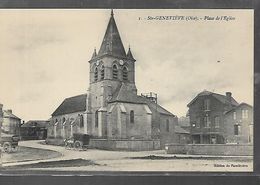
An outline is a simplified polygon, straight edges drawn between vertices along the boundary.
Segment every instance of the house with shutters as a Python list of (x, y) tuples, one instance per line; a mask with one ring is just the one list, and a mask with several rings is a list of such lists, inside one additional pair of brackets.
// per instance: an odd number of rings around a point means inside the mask
[(200, 93), (187, 105), (189, 109), (190, 125), (190, 131), (192, 143), (197, 144), (214, 144), (237, 143), (251, 143), (253, 139), (252, 124), (253, 126), (253, 113), (252, 106), (244, 103), (238, 103), (232, 96), (232, 92), (226, 92), (226, 95), (223, 95), (208, 91), (204, 91)]
[(89, 87), (86, 94), (84, 94), (65, 99), (57, 109), (53, 112), (48, 131), (48, 137), (49, 141), (54, 138), (62, 140), (71, 136), (75, 133), (83, 133), (90, 134), (92, 138), (101, 139), (109, 139), (140, 140), (144, 140), (148, 141), (159, 140), (162, 148), (165, 143), (175, 142), (175, 126), (178, 120), (176, 116), (158, 104), (157, 99), (157, 95), (153, 93), (138, 95), (135, 80), (135, 66), (137, 62), (132, 53), (130, 46), (126, 54), (115, 20), (112, 10), (111, 14), (101, 46), (98, 52), (95, 49), (89, 62)]

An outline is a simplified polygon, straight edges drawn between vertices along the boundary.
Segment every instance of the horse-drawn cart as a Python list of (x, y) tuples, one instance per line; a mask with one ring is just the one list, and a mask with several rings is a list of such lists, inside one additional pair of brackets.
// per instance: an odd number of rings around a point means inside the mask
[(90, 135), (86, 134), (75, 133), (74, 135), (73, 133), (73, 137), (69, 138), (64, 140), (65, 148), (68, 149), (85, 150), (88, 148), (90, 139)]

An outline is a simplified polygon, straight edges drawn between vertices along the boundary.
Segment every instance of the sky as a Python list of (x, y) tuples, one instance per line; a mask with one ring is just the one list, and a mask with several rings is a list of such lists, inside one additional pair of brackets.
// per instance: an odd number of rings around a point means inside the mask
[[(179, 10), (163, 9), (150, 10), (138, 9), (125, 10), (115, 9), (114, 15), (126, 52), (129, 45), (136, 60), (136, 83), (138, 94), (152, 91), (158, 94), (159, 103), (178, 117), (185, 116), (188, 109), (187, 105), (200, 91), (207, 90), (222, 94), (228, 91), (232, 92), (232, 96), (239, 102), (245, 102), (253, 105), (253, 10)], [(95, 47), (99, 50), (110, 15), (110, 9), (96, 9), (64, 10), (60, 9), (8, 10), (0, 9), (0, 16), (0, 103), (4, 104), (4, 109), (12, 109), (14, 114), (26, 121), (34, 119), (48, 119), (65, 98), (85, 93), (89, 85), (89, 61)], [(147, 20), (147, 16), (197, 16), (203, 19), (198, 21), (174, 20)], [(204, 20), (204, 16), (233, 16), (236, 20), (222, 21)]]

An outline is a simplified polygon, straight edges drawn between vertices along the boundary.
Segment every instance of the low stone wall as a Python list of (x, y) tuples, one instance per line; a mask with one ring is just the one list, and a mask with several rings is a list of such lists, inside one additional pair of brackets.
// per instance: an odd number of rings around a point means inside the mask
[(159, 150), (160, 148), (160, 140), (141, 140), (133, 139), (135, 140), (117, 139), (91, 139), (90, 142), (90, 147), (101, 149), (114, 150), (119, 150), (138, 151)]
[[(92, 139), (94, 138), (90, 139), (89, 147), (92, 148), (102, 149), (109, 150), (117, 150), (136, 151), (143, 151), (156, 150), (160, 150), (160, 141), (159, 139), (149, 140), (136, 139), (132, 140), (124, 139)], [(60, 138), (47, 138), (45, 142), (46, 142), (46, 144), (54, 145), (58, 145), (60, 146), (64, 145), (64, 140)]]
[(58, 138), (48, 138), (45, 140), (46, 144), (54, 145), (63, 146), (64, 144), (64, 139)]
[(200, 155), (214, 155), (233, 156), (252, 156), (253, 154), (253, 145), (245, 144), (185, 144), (165, 144), (165, 149), (168, 154), (181, 154)]

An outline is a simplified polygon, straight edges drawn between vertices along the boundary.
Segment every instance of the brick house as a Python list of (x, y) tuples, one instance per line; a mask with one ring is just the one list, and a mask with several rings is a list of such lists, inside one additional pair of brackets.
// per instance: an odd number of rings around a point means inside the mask
[(177, 117), (165, 109), (157, 103), (157, 97), (142, 95), (137, 95), (137, 89), (135, 83), (135, 68), (136, 62), (130, 49), (126, 53), (117, 28), (113, 12), (111, 12), (111, 16), (109, 20), (105, 34), (99, 51), (94, 50), (92, 57), (89, 61), (90, 69), (89, 73), (90, 79), (88, 93), (81, 95), (65, 99), (59, 107), (53, 112), (48, 131), (48, 138), (59, 138), (61, 139), (69, 137), (74, 133), (87, 133), (96, 138), (123, 139), (143, 139), (147, 140), (160, 139), (162, 147), (167, 142), (173, 142), (174, 138), (174, 129), (177, 122)]
[(253, 132), (252, 134), (253, 117), (252, 106), (244, 103), (239, 104), (232, 96), (231, 92), (226, 92), (226, 95), (223, 95), (207, 91), (203, 91), (196, 96), (188, 105), (191, 128), (190, 132), (191, 134), (192, 143), (199, 144), (212, 144), (237, 143), (245, 143), (252, 142)]
[(226, 92), (226, 96), (211, 92), (207, 91), (204, 91), (200, 93), (187, 105), (189, 109), (189, 113), (191, 128), (191, 135), (192, 143), (202, 144), (215, 143), (225, 143), (224, 132), (224, 112), (225, 112), (239, 105), (233, 97), (232, 97), (230, 92)]
[(226, 123), (224, 126), (225, 133), (224, 137), (226, 138), (226, 143), (253, 143), (253, 108), (250, 104), (242, 103), (225, 113), (225, 118), (224, 122)]

